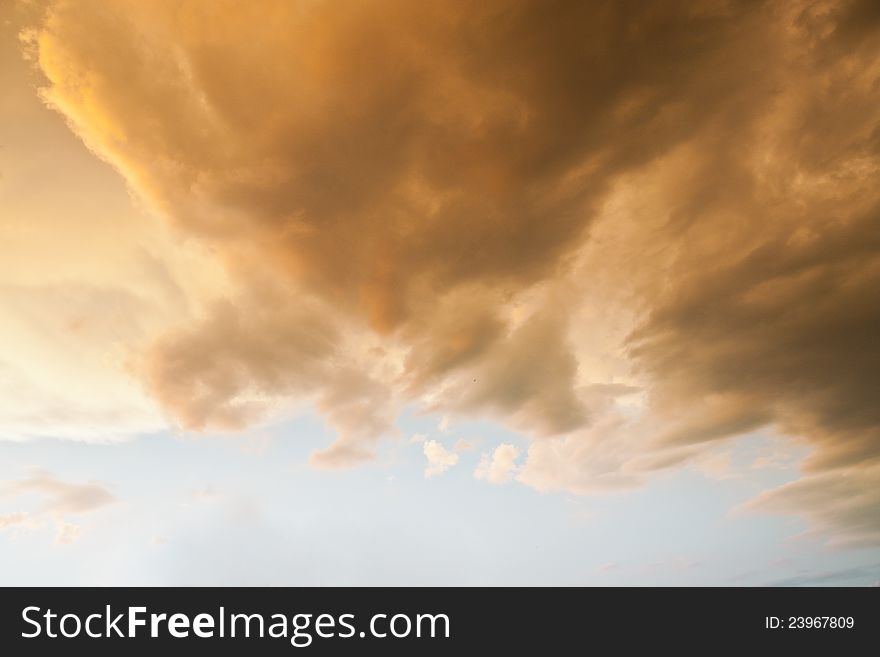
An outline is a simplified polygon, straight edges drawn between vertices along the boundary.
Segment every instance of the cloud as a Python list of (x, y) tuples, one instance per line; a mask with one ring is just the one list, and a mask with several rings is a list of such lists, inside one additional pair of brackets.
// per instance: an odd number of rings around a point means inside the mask
[[(613, 172), (642, 162), (688, 135), (723, 101), (716, 68), (743, 81), (749, 73), (723, 60), (724, 51), (742, 49), (738, 30), (761, 18), (760, 12), (729, 8), (694, 11), (685, 4), (584, 7), (578, 3), (488, 2), (479, 8), (390, 0), (361, 6), (293, 5), (277, 0), (260, 11), (229, 7), (220, 13), (209, 3), (192, 3), (182, 12), (175, 2), (117, 5), (56, 3), (36, 38), (40, 66), (50, 81), (45, 97), (68, 116), (82, 137), (177, 223), (225, 248), (251, 250), (276, 265), (278, 272), (340, 298), (379, 330), (390, 330), (414, 311), (413, 291), (495, 279), (521, 285), (545, 276), (577, 240), (590, 218), (589, 210)], [(626, 41), (626, 47), (610, 47), (615, 39)], [(150, 74), (138, 66), (150, 60)]]
[(474, 442), (464, 439), (457, 439), (453, 446), (453, 450), (457, 452), (461, 452), (473, 450), (475, 446)]
[[(566, 435), (533, 441), (528, 447), (527, 456), (517, 476), (518, 481), (541, 491), (567, 491), (579, 494), (588, 494), (632, 488), (643, 483), (646, 479), (644, 460), (648, 460), (650, 470), (660, 466), (656, 452), (649, 450), (642, 451), (639, 447), (648, 443), (648, 430), (644, 425), (613, 413), (608, 413), (590, 427)], [(671, 461), (678, 465), (687, 458), (675, 455)]]
[(491, 456), (483, 454), (474, 475), (478, 479), (483, 479), (493, 484), (502, 484), (511, 480), (517, 469), (516, 460), (519, 455), (519, 449), (512, 444), (501, 444), (493, 451)]
[(77, 541), (81, 535), (81, 527), (77, 525), (63, 521), (58, 523), (56, 535), (54, 541), (56, 544), (63, 545), (71, 544)]
[(0, 514), (0, 530), (19, 527), (27, 527), (32, 525), (33, 521), (29, 513), (21, 511)]
[(736, 469), (734, 465), (732, 455), (730, 451), (725, 451), (716, 453), (705, 453), (695, 460), (695, 469), (708, 478), (715, 480), (725, 480), (734, 478), (738, 478), (742, 476)]
[(823, 538), (831, 535), (830, 545), (838, 547), (872, 547), (880, 544), (880, 530), (876, 516), (877, 510), (880, 506), (880, 492), (874, 484), (880, 474), (880, 465), (871, 461), (854, 467), (838, 468), (817, 472), (764, 492), (745, 506), (747, 510), (775, 513), (803, 515), (812, 522), (810, 536)]
[(44, 518), (52, 519), (56, 526), (55, 544), (69, 544), (75, 542), (81, 536), (81, 527), (66, 520), (67, 516), (89, 514), (117, 502), (116, 498), (104, 487), (96, 483), (73, 483), (62, 481), (43, 471), (36, 470), (28, 477), (17, 480), (0, 481), (0, 500), (11, 499), (22, 499), (35, 495), (40, 498), (41, 504), (32, 512), (15, 512), (0, 515), (0, 529), (12, 527), (27, 529), (34, 529), (42, 526)]
[(198, 299), (189, 295), (217, 271), (206, 257), (197, 257), (202, 247), (173, 235), (158, 222), (147, 220), (140, 201), (126, 191), (125, 182), (89, 151), (66, 126), (62, 117), (48, 109), (34, 91), (41, 81), (32, 56), (36, 54), (29, 45), (23, 53), (19, 33), (39, 26), (49, 3), (41, 2), (4, 2), (0, 24), (0, 76), (4, 81), (4, 100), (0, 105), (0, 193), (3, 199), (3, 217), (0, 226), (3, 256), (0, 266), (0, 440), (25, 441), (47, 437), (94, 442), (118, 442), (139, 434), (158, 431), (167, 425), (157, 407), (124, 370), (125, 353), (129, 345), (157, 333), (198, 306)]
[(0, 497), (9, 498), (29, 494), (36, 494), (44, 500), (40, 511), (53, 515), (80, 514), (93, 511), (115, 502), (116, 498), (104, 487), (96, 483), (71, 483), (60, 480), (49, 474), (42, 471), (35, 471), (27, 478), (0, 482)]
[(513, 445), (501, 445), (477, 470), (491, 482), (516, 479), (536, 488), (584, 493), (638, 485), (654, 472), (707, 458), (725, 440), (763, 429), (794, 437), (810, 448), (799, 482), (759, 497), (755, 504), (805, 514), (842, 540), (876, 541), (878, 500), (865, 490), (880, 460), (880, 407), (877, 403), (880, 319), (880, 155), (877, 16), (867, 1), (756, 3), (493, 1), (473, 5), (395, 0), (356, 4), (267, 2), (255, 7), (198, 2), (105, 3), (56, 1), (31, 41), (47, 83), (43, 95), (93, 151), (117, 168), (134, 191), (181, 233), (208, 248), (224, 266), (231, 285), (201, 313), (139, 345), (133, 368), (152, 397), (184, 427), (238, 429), (287, 403), (311, 403), (338, 432), (337, 442), (311, 457), (317, 467), (346, 467), (370, 459), (404, 404), (414, 404), (447, 417), (488, 417), (533, 437), (522, 465)]
[(761, 450), (755, 457), (750, 466), (753, 470), (776, 469), (785, 469), (793, 467), (794, 461), (790, 452), (780, 447), (772, 447)]
[(459, 459), (459, 455), (446, 449), (442, 444), (434, 440), (424, 441), (423, 450), (428, 463), (425, 469), (425, 477), (428, 478), (442, 474), (457, 463)]
[(36, 471), (27, 478), (0, 482), (0, 497), (9, 498), (23, 495), (34, 494), (42, 498), (41, 513), (53, 515), (75, 515), (91, 512), (116, 502), (116, 498), (104, 487), (96, 483), (71, 483), (60, 480), (49, 474), (41, 471)]
[[(459, 366), (456, 372), (446, 379), (444, 389), (433, 399), (437, 409), (452, 409), (463, 414), (473, 414), (501, 418), (524, 430), (537, 435), (551, 435), (565, 432), (588, 423), (589, 413), (585, 401), (576, 393), (577, 362), (567, 343), (563, 317), (547, 309), (532, 315), (472, 360), (469, 366)], [(417, 346), (410, 356), (419, 359), (420, 353)]]
[[(245, 307), (227, 302), (218, 302), (201, 322), (165, 336), (143, 352), (134, 364), (134, 369), (143, 379), (148, 390), (189, 430), (215, 429), (236, 430), (262, 418), (283, 399), (293, 397), (312, 402), (338, 432), (337, 441), (327, 449), (314, 452), (310, 461), (317, 466), (327, 468), (347, 467), (372, 457), (370, 443), (380, 436), (394, 434), (389, 390), (361, 368), (344, 352), (331, 319), (302, 299), (299, 306), (281, 313), (274, 305), (266, 306), (250, 301)], [(277, 299), (262, 299), (271, 303), (284, 301)]]
[(762, 75), (743, 91), (739, 117), (724, 117), (651, 164), (620, 178), (595, 229), (620, 265), (591, 253), (585, 254), (584, 277), (598, 261), (604, 280), (620, 288), (642, 308), (622, 346), (645, 393), (637, 421), (620, 406), (585, 430), (533, 444), (522, 477), (540, 488), (591, 491), (605, 479), (631, 478), (635, 485), (655, 470), (685, 463), (722, 441), (763, 428), (797, 438), (811, 450), (798, 481), (760, 496), (750, 507), (802, 514), (836, 544), (878, 544), (880, 502), (868, 482), (880, 460), (880, 417), (876, 403), (878, 350), (873, 337), (880, 329), (876, 292), (880, 285), (880, 195), (876, 183), (880, 169), (878, 126), (878, 40), (862, 33), (849, 43), (841, 36), (862, 4), (834, 3), (825, 11), (808, 3), (784, 12), (766, 25), (780, 37)]
[[(512, 414), (523, 427), (552, 434), (587, 420), (583, 408), (569, 386), (577, 366), (560, 336), (566, 322), (556, 313), (511, 325), (504, 315), (511, 295), (553, 276), (584, 239), (595, 209), (615, 174), (650, 160), (688, 136), (727, 98), (717, 86), (718, 66), (744, 80), (749, 71), (727, 64), (730, 52), (740, 52), (739, 23), (724, 10), (698, 11), (671, 5), (590, 8), (574, 3), (487, 3), (479, 8), (391, 0), (357, 7), (273, 2), (259, 13), (243, 7), (217, 12), (210, 3), (192, 3), (182, 12), (175, 3), (54, 3), (43, 26), (31, 37), (40, 66), (49, 82), (43, 94), (94, 151), (118, 168), (135, 190), (178, 228), (210, 245), (240, 281), (245, 271), (265, 269), (285, 292), (272, 306), (249, 288), (235, 309), (157, 340), (144, 376), (153, 395), (186, 426), (237, 426), (254, 418), (258, 404), (232, 397), (243, 388), (290, 396), (299, 393), (298, 380), (262, 377), (267, 343), (290, 337), (301, 315), (288, 311), (312, 294), (385, 336), (395, 331), (413, 353), (405, 366), (411, 386), (444, 385), (443, 377), (475, 363), (478, 386), (455, 390), (449, 406), (462, 412)], [(367, 458), (371, 451), (358, 440), (344, 440), (315, 461), (329, 465)], [(233, 355), (234, 365), (223, 366), (183, 355), (203, 341)], [(219, 323), (250, 314), (256, 304), (266, 323), (228, 331)], [(290, 371), (299, 371), (328, 354), (293, 353)], [(359, 395), (341, 400), (343, 416), (367, 403)], [(367, 441), (388, 424), (368, 417)], [(332, 383), (322, 407), (332, 413), (337, 397)], [(162, 375), (190, 365), (178, 382)], [(761, 18), (736, 9), (744, 26)], [(556, 350), (541, 359), (539, 341)], [(707, 52), (708, 41), (726, 46)], [(614, 48), (612, 35), (628, 46)]]
[[(753, 114), (746, 133), (738, 135), (736, 150), (701, 151), (696, 143), (686, 157), (701, 172), (699, 182), (685, 173), (690, 206), (676, 199), (671, 222), (660, 231), (678, 248), (664, 279), (665, 291), (655, 291), (647, 318), (630, 337), (631, 354), (652, 382), (652, 407), (660, 418), (690, 413), (694, 420), (678, 432), (661, 437), (661, 443), (691, 445), (736, 435), (764, 425), (807, 440), (812, 451), (803, 464), (804, 477), (787, 488), (762, 496), (756, 503), (801, 512), (841, 535), (837, 540), (877, 541), (880, 524), (877, 499), (864, 485), (880, 463), (880, 412), (876, 403), (878, 350), (873, 336), (880, 328), (876, 291), (880, 285), (880, 196), (876, 183), (880, 169), (878, 133), (878, 39), (864, 37), (844, 46), (841, 37), (859, 3), (840, 3), (828, 14), (808, 4), (785, 29), (785, 50), (800, 57), (795, 67), (787, 57), (776, 64), (786, 76), (766, 112)], [(816, 504), (798, 505), (815, 497)]]

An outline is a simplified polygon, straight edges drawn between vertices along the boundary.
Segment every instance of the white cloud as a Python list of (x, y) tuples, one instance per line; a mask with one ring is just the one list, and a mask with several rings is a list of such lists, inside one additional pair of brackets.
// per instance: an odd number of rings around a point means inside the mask
[(56, 544), (63, 545), (70, 544), (78, 540), (81, 534), (81, 528), (77, 525), (63, 521), (58, 523), (56, 535), (54, 541)]
[(493, 484), (500, 484), (508, 482), (512, 477), (517, 469), (516, 460), (519, 455), (519, 449), (513, 445), (504, 443), (494, 449), (491, 458), (487, 453), (483, 455), (474, 475), (477, 479), (484, 479)]
[(459, 461), (459, 455), (448, 450), (441, 444), (433, 439), (425, 442), (423, 448), (428, 464), (425, 470), (425, 477), (429, 477), (442, 474)]

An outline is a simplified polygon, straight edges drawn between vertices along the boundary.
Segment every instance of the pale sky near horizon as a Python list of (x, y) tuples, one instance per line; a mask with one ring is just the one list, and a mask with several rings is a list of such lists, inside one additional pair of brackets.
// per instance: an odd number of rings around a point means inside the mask
[(262, 3), (0, 0), (0, 564), (0, 585), (808, 585), (880, 583), (880, 260), (880, 14), (867, 1), (702, 4), (648, 3), (487, 2), (480, 10), (449, 2)]

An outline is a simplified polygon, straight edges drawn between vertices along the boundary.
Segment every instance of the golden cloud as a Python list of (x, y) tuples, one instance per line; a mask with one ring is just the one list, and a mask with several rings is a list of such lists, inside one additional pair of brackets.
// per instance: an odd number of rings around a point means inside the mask
[[(652, 470), (687, 460), (707, 444), (766, 426), (801, 437), (813, 447), (802, 485), (780, 493), (787, 500), (822, 489), (837, 506), (852, 500), (846, 488), (808, 483), (875, 468), (879, 458), (880, 191), (880, 17), (873, 2), (532, 2), (196, 2), (54, 2), (34, 40), (47, 84), (44, 95), (94, 151), (117, 167), (136, 191), (184, 233), (209, 245), (226, 263), (237, 287), (206, 316), (158, 339), (141, 353), (138, 371), (155, 397), (187, 427), (241, 426), (278, 398), (311, 399), (340, 431), (340, 441), (314, 459), (331, 467), (369, 458), (375, 439), (391, 431), (399, 404), (416, 401), (444, 413), (491, 415), (536, 437), (516, 477), (537, 487), (579, 490), (635, 484)], [(844, 513), (838, 528), (866, 533)]]

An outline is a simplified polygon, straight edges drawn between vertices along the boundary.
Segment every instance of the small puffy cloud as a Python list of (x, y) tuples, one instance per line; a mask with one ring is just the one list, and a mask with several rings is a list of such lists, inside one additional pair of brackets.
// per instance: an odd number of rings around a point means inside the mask
[(28, 512), (20, 511), (0, 514), (0, 530), (19, 527), (26, 527), (31, 526), (34, 522)]
[(715, 453), (708, 453), (697, 458), (694, 463), (694, 468), (709, 479), (718, 480), (723, 480), (740, 477), (742, 475), (735, 471), (731, 452), (729, 450)]
[(475, 446), (474, 442), (466, 439), (457, 439), (453, 446), (453, 450), (456, 452), (461, 452), (473, 450)]
[(495, 448), (491, 456), (484, 453), (474, 473), (476, 478), (485, 480), (493, 484), (502, 484), (511, 480), (517, 470), (516, 460), (520, 452), (516, 446), (509, 444), (502, 444)]
[(79, 539), (81, 535), (81, 527), (77, 525), (64, 521), (58, 522), (58, 524), (54, 542), (60, 545), (65, 545), (73, 543)]
[(443, 445), (435, 440), (427, 440), (422, 447), (428, 464), (425, 469), (424, 473), (426, 478), (442, 474), (457, 463), (459, 459), (459, 455), (446, 449)]

